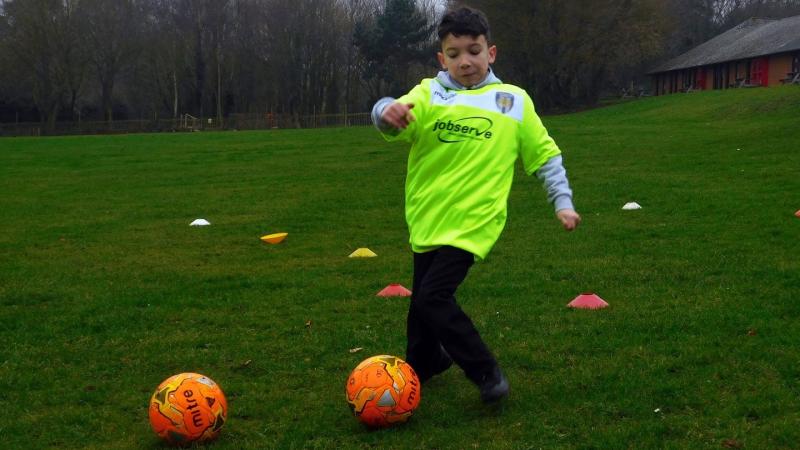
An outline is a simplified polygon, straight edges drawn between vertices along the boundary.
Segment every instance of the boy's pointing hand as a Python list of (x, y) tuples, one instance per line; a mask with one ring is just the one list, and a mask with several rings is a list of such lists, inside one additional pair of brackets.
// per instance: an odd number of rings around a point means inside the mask
[(407, 128), (409, 124), (415, 120), (415, 118), (411, 111), (415, 105), (411, 103), (405, 104), (404, 103), (394, 102), (385, 108), (381, 116), (381, 120), (395, 128), (399, 129), (403, 129)]
[(556, 215), (563, 225), (566, 231), (570, 231), (574, 230), (578, 226), (581, 221), (580, 215), (575, 211), (571, 209), (562, 209), (557, 212)]

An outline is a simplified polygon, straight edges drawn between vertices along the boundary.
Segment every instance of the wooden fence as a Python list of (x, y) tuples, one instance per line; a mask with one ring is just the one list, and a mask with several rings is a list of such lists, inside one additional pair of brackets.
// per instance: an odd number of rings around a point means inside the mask
[(196, 117), (186, 114), (174, 119), (160, 119), (120, 120), (111, 122), (99, 121), (57, 122), (53, 129), (49, 130), (40, 123), (0, 123), (0, 137), (21, 136), (112, 134), (170, 132), (277, 129), (294, 128), (315, 128), (365, 126), (371, 126), (370, 113), (309, 115), (305, 115), (262, 113), (254, 114), (231, 114), (220, 123), (214, 118)]

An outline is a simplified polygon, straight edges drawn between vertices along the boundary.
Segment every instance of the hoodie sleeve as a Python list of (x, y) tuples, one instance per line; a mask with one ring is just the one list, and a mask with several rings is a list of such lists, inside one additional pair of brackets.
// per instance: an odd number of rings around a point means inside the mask
[(570, 188), (563, 163), (562, 156), (558, 155), (551, 158), (534, 173), (543, 183), (543, 187), (547, 194), (548, 201), (553, 205), (556, 212), (565, 209), (574, 209), (572, 198), (572, 191)]
[[(430, 79), (425, 79), (408, 93), (397, 99), (390, 97), (385, 97), (377, 101), (372, 110), (371, 117), (373, 122), (378, 130), (387, 141), (393, 141), (400, 140), (410, 142), (416, 141), (419, 118), (423, 117), (429, 108), (430, 100)], [(401, 130), (395, 128), (381, 120), (384, 109), (394, 102), (407, 103), (415, 104), (410, 113), (418, 120), (412, 121), (406, 129)]]
[(538, 115), (537, 115), (532, 101), (526, 93), (524, 96), (524, 108), (523, 119), (518, 137), (518, 143), (520, 150), (520, 154), (526, 174), (530, 175), (537, 171), (541, 166), (555, 156), (560, 155), (561, 151), (547, 131)]
[(381, 117), (384, 109), (392, 103), (397, 100), (392, 97), (384, 97), (377, 101), (373, 107), (371, 114), (371, 118), (373, 123), (378, 130), (382, 133), (389, 132), (392, 128), (390, 125), (382, 121)]
[(536, 112), (532, 101), (526, 93), (525, 98), (524, 115), (520, 133), (520, 150), (524, 168), (528, 175), (535, 174), (538, 179), (542, 181), (549, 202), (553, 205), (556, 212), (565, 209), (574, 209), (572, 194), (564, 167), (560, 149), (545, 128)]

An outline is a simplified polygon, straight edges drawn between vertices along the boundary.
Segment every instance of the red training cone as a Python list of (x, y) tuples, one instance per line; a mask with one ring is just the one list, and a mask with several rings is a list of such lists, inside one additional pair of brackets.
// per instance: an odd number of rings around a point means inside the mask
[(600, 309), (609, 306), (608, 303), (594, 293), (582, 293), (570, 302), (567, 306), (572, 308), (587, 309)]
[(795, 212), (795, 216), (799, 218), (800, 218), (800, 210), (799, 210)]
[(376, 294), (377, 296), (386, 297), (391, 297), (395, 296), (406, 297), (411, 296), (412, 292), (399, 284), (390, 284)]

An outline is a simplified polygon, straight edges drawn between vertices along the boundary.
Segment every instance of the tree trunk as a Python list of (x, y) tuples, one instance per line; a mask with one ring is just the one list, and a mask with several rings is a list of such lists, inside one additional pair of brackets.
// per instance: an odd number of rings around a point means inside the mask
[[(76, 107), (78, 92), (75, 88), (70, 91), (70, 112), (72, 120), (75, 121), (76, 111)], [(80, 114), (78, 111), (78, 116), (79, 118)]]
[(48, 133), (55, 131), (55, 125), (58, 113), (58, 103), (53, 103), (48, 109), (46, 113), (46, 129)]
[(222, 111), (221, 78), (220, 47), (218, 43), (217, 48), (216, 56), (217, 74), (217, 106), (217, 127), (220, 127), (222, 124)]
[(107, 122), (111, 124), (113, 120), (113, 101), (112, 97), (113, 93), (113, 80), (103, 80), (102, 83), (101, 93), (102, 101), (102, 110), (104, 113), (104, 117)]
[(173, 91), (173, 119), (176, 119), (178, 116), (178, 103), (179, 99), (178, 94), (178, 89), (177, 76), (176, 71), (172, 71)]

